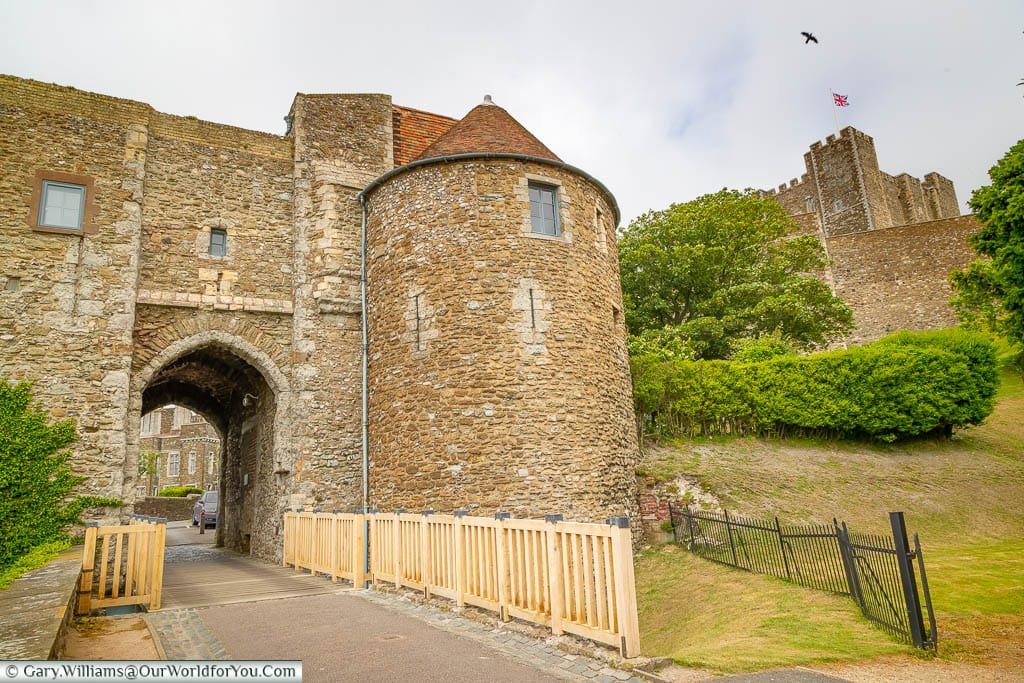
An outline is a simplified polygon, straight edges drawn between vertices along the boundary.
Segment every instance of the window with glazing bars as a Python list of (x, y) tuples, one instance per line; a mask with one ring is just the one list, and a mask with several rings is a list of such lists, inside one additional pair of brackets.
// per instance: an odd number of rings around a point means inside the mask
[(81, 230), (83, 222), (86, 190), (84, 186), (67, 183), (44, 180), (42, 184), (38, 226), (71, 230)]
[(212, 229), (210, 233), (209, 254), (216, 257), (225, 257), (227, 252), (226, 247), (227, 234), (225, 230), (221, 229)]
[(557, 187), (535, 183), (529, 183), (529, 190), (531, 221), (531, 229), (533, 233), (551, 236), (557, 236), (561, 234), (559, 218)]

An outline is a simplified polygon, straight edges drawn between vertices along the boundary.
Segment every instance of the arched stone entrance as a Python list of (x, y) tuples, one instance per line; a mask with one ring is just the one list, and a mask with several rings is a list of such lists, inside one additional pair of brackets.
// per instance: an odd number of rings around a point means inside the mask
[(174, 403), (198, 412), (220, 433), (222, 440), (220, 475), (221, 507), (217, 530), (217, 543), (231, 549), (275, 560), (281, 553), (281, 514), (287, 503), (285, 484), (293, 459), (289, 451), (286, 414), (290, 396), (288, 381), (268, 355), (242, 338), (222, 331), (212, 330), (198, 333), (170, 344), (132, 375), (127, 436), (126, 495), (133, 490), (138, 470), (140, 416), (163, 405)]

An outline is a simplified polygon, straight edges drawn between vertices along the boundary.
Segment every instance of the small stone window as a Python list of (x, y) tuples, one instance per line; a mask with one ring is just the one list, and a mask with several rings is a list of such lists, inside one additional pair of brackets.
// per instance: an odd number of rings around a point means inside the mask
[(177, 452), (171, 452), (168, 454), (167, 469), (167, 473), (168, 477), (178, 477), (180, 470), (180, 454)]
[(805, 199), (805, 207), (807, 213), (811, 213), (815, 211), (814, 204), (814, 200), (812, 196), (807, 196)]
[(214, 228), (210, 230), (209, 250), (208, 252), (210, 256), (222, 258), (227, 257), (227, 232), (223, 229)]
[(557, 187), (538, 183), (530, 182), (528, 186), (529, 192), (531, 223), (532, 233), (550, 236), (558, 236), (562, 233), (559, 218), (558, 191)]
[(844, 203), (842, 199), (837, 199), (834, 201), (833, 208), (834, 212), (838, 213), (844, 210)]
[(86, 187), (82, 185), (47, 180), (43, 180), (41, 187), (41, 195), (39, 206), (38, 226), (66, 230), (80, 231), (83, 225), (86, 200)]
[(196, 460), (197, 460), (195, 451), (189, 452), (188, 465), (188, 472), (191, 476), (196, 473)]

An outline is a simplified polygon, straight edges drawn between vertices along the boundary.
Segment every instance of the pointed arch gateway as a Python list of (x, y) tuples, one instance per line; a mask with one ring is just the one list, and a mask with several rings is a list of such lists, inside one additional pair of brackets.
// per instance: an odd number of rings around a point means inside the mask
[(217, 528), (217, 544), (276, 561), (281, 553), (281, 514), (288, 498), (284, 482), (294, 461), (287, 419), (291, 393), (289, 381), (269, 354), (242, 337), (218, 329), (198, 332), (169, 344), (133, 373), (130, 388), (125, 475), (125, 497), (130, 499), (138, 472), (140, 422), (143, 414), (167, 404), (179, 404), (200, 414), (220, 433), (222, 440), (220, 478), (221, 503)]

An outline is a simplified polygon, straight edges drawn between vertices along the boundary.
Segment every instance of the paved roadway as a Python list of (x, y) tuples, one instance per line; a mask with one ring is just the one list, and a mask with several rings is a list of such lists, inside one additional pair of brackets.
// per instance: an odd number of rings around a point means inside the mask
[(528, 638), (507, 629), (490, 627), (394, 596), (355, 590), (343, 583), (259, 561), (214, 547), (212, 529), (201, 535), (185, 521), (168, 524), (162, 610), (145, 615), (169, 659), (302, 659), (304, 681), (466, 681), (534, 682), (564, 680), (595, 680), (607, 683), (631, 679), (629, 674), (611, 669), (598, 660), (566, 654), (545, 641)]
[[(641, 679), (611, 668), (599, 659), (568, 654), (542, 639), (530, 638), (505, 627), (483, 624), (393, 595), (353, 589), (346, 584), (273, 565), (213, 547), (216, 536), (210, 528), (204, 535), (186, 522), (171, 522), (168, 527), (162, 610), (146, 615), (167, 659), (298, 659), (303, 661), (303, 680), (308, 683), (343, 681), (469, 681), (534, 682), (562, 680), (644, 683)], [(842, 680), (806, 670), (786, 670), (717, 679), (739, 683), (819, 683)]]

